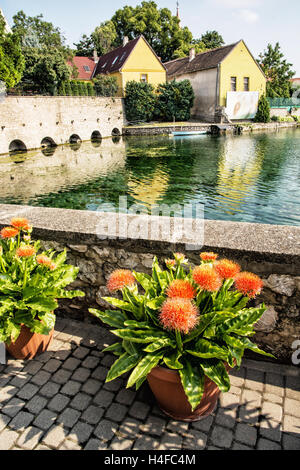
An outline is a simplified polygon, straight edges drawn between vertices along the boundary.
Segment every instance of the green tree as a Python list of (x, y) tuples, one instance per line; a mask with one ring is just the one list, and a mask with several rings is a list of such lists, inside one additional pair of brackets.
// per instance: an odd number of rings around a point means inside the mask
[(204, 45), (207, 50), (222, 47), (225, 43), (223, 38), (217, 31), (213, 30), (215, 31), (208, 31), (204, 34), (202, 35), (200, 40)]
[(195, 97), (192, 86), (189, 80), (185, 80), (177, 82), (174, 79), (173, 81), (159, 85), (157, 91), (158, 95), (157, 102), (157, 109), (158, 117), (165, 121), (185, 121), (189, 120), (191, 115), (191, 110), (193, 106)]
[(72, 90), (70, 81), (67, 81), (65, 84), (65, 88), (66, 96), (72, 96)]
[(267, 96), (272, 98), (281, 97), (289, 98), (291, 93), (291, 84), (290, 79), (296, 74), (292, 69), (292, 64), (287, 62), (281, 50), (280, 44), (277, 42), (274, 48), (271, 44), (268, 44), (267, 49), (259, 55), (258, 61), (264, 72), (267, 78)]
[(94, 84), (94, 88), (97, 96), (102, 96), (113, 97), (117, 95), (119, 89), (116, 77), (103, 75), (99, 74), (98, 76), (94, 78), (93, 82)]
[(58, 95), (61, 96), (66, 96), (66, 91), (65, 84), (63, 81), (60, 85), (59, 89), (58, 90)]
[(5, 22), (0, 12), (0, 81), (4, 82), (7, 88), (11, 88), (18, 84), (22, 77), (23, 72), (25, 67), (25, 62), (20, 45), (18, 37), (14, 34), (5, 34)]
[(75, 96), (79, 96), (80, 92), (79, 94), (78, 83), (77, 81), (71, 81), (72, 95)]
[(146, 122), (150, 122), (153, 118), (156, 106), (156, 96), (154, 91), (154, 87), (150, 84), (142, 82), (130, 81), (126, 83), (125, 94), (125, 107), (127, 120), (133, 122), (139, 121)]
[(94, 52), (95, 47), (94, 42), (92, 36), (88, 36), (84, 34), (81, 38), (79, 42), (73, 44), (76, 46), (75, 55), (78, 56), (88, 57), (92, 57)]
[(97, 52), (99, 56), (103, 55), (113, 50), (116, 44), (117, 36), (117, 32), (114, 23), (111, 21), (107, 21), (98, 26), (94, 31), (91, 36), (94, 44), (94, 48)]
[(90, 82), (88, 82), (87, 85), (88, 96), (95, 96), (95, 92), (94, 85)]
[(268, 100), (266, 96), (262, 95), (259, 100), (257, 113), (254, 119), (255, 122), (267, 123), (270, 122), (270, 105)]

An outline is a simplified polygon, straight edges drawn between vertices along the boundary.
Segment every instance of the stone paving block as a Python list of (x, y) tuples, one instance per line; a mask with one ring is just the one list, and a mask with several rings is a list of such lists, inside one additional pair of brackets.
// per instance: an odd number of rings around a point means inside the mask
[(229, 429), (218, 426), (214, 426), (212, 432), (211, 436), (211, 440), (212, 444), (222, 448), (230, 448), (231, 445), (233, 440), (233, 432)]
[(99, 364), (99, 359), (95, 357), (91, 356), (89, 356), (83, 361), (82, 366), (83, 368), (92, 369), (96, 368)]
[(235, 437), (234, 435), (235, 440), (236, 440), (243, 443), (244, 444), (248, 444), (248, 446), (254, 447), (256, 443), (257, 437), (257, 429), (254, 427), (246, 424), (240, 423), (238, 423), (235, 432)]
[(90, 439), (86, 445), (84, 449), (85, 450), (95, 451), (102, 450), (106, 450), (107, 448), (107, 444), (104, 442), (98, 439)]
[(298, 439), (298, 437), (287, 434), (283, 434), (282, 445), (284, 450), (300, 450), (300, 435)]
[(267, 373), (266, 375), (266, 379), (265, 390), (266, 392), (281, 396), (285, 395), (284, 394), (284, 379), (282, 375), (271, 373)]
[(283, 409), (280, 405), (269, 402), (263, 402), (261, 413), (266, 419), (274, 421), (281, 422), (283, 413)]
[(125, 389), (121, 389), (117, 395), (116, 397), (116, 401), (122, 404), (127, 405), (131, 405), (133, 401), (134, 401), (136, 397), (136, 393), (131, 390)]
[(266, 419), (267, 420), (262, 420), (260, 423), (260, 435), (265, 438), (269, 440), (272, 440), (277, 442), (281, 442), (282, 432), (282, 424), (277, 422), (277, 421)]
[(106, 413), (105, 416), (106, 418), (117, 422), (121, 422), (124, 418), (126, 415), (128, 411), (128, 408), (123, 405), (115, 403), (113, 403), (109, 408)]
[(114, 381), (107, 383), (106, 382), (103, 386), (106, 390), (114, 392), (117, 392), (122, 386), (123, 388), (123, 381), (120, 379), (115, 379)]
[(37, 374), (37, 372), (41, 369), (42, 365), (39, 361), (32, 359), (34, 360), (29, 361), (25, 366), (23, 370), (23, 372), (33, 375)]
[(113, 355), (107, 354), (106, 354), (101, 361), (101, 364), (109, 369), (112, 365), (116, 360), (116, 359)]
[(99, 424), (94, 431), (95, 436), (102, 440), (103, 441), (110, 441), (114, 436), (118, 428), (117, 424), (111, 421), (104, 419)]
[(270, 450), (268, 451), (275, 450), (281, 450), (281, 446), (279, 444), (269, 440), (262, 438), (260, 438), (258, 442), (257, 449), (260, 450)]
[(67, 370), (63, 369), (59, 369), (54, 375), (53, 374), (51, 380), (59, 384), (64, 384), (68, 381), (72, 374), (72, 371)]
[(140, 427), (140, 430), (144, 433), (156, 436), (161, 436), (164, 432), (166, 425), (166, 420), (161, 419), (161, 418), (150, 415), (147, 420), (145, 424)]
[(80, 360), (73, 357), (70, 357), (64, 362), (62, 366), (63, 368), (68, 370), (73, 371), (79, 366), (81, 362)]
[(25, 450), (33, 450), (39, 443), (44, 432), (39, 429), (32, 426), (30, 426), (22, 433), (17, 442), (18, 446)]
[(20, 372), (10, 381), (10, 385), (21, 389), (23, 387), (27, 384), (32, 376), (31, 375)]
[(287, 376), (286, 379), (286, 397), (300, 401), (300, 378), (298, 377), (291, 377)]
[(43, 410), (36, 418), (33, 423), (33, 425), (41, 429), (46, 430), (50, 428), (56, 420), (57, 416), (57, 414), (49, 410)]
[(273, 395), (275, 394), (265, 392), (263, 395), (263, 400), (268, 402), (275, 403), (281, 405), (283, 404), (283, 397), (281, 397), (278, 395)]
[(249, 424), (257, 424), (260, 418), (260, 408), (248, 404), (246, 405), (240, 406), (238, 414), (238, 419), (243, 422), (245, 422)]
[(89, 353), (90, 351), (89, 349), (82, 346), (80, 346), (74, 351), (72, 355), (76, 358), (81, 360), (85, 358)]
[(71, 408), (66, 408), (57, 419), (57, 422), (62, 424), (65, 427), (72, 428), (76, 423), (79, 419), (81, 415), (81, 412)]
[(102, 386), (102, 382), (98, 382), (100, 381), (93, 379), (89, 379), (83, 384), (82, 389), (82, 391), (86, 393), (94, 396)]
[(183, 443), (182, 445), (184, 449), (189, 450), (202, 450), (205, 448), (207, 441), (207, 436), (206, 434), (199, 431), (195, 430), (191, 431), (189, 435), (183, 439)]
[(25, 400), (29, 400), (38, 392), (39, 388), (39, 387), (33, 384), (29, 383), (25, 385), (17, 394), (18, 397)]
[(52, 450), (48, 447), (42, 444), (40, 444), (34, 449), (37, 451), (49, 451)]
[(94, 378), (101, 381), (105, 381), (108, 373), (108, 369), (101, 366), (99, 366), (93, 371), (92, 376)]
[(84, 423), (80, 421), (78, 421), (73, 428), (68, 436), (68, 438), (72, 439), (81, 444), (87, 442), (93, 431), (94, 427), (86, 423)]
[(294, 416), (286, 415), (285, 415), (283, 419), (283, 431), (289, 433), (294, 433), (292, 434), (297, 435), (299, 434), (300, 424), (300, 419)]
[(92, 399), (91, 396), (82, 393), (78, 393), (73, 399), (70, 404), (71, 407), (76, 409), (77, 410), (82, 411), (86, 409), (89, 405)]
[(69, 398), (61, 394), (56, 394), (49, 403), (48, 406), (49, 409), (55, 412), (61, 412), (68, 404), (70, 400)]
[(82, 450), (82, 446), (68, 439), (66, 439), (62, 444), (59, 449), (59, 450), (64, 451), (78, 451)]
[(233, 375), (230, 373), (230, 380), (231, 386), (240, 387), (240, 388), (243, 387), (245, 380), (243, 377), (240, 377)]
[(110, 405), (114, 398), (114, 394), (110, 392), (105, 390), (102, 390), (95, 396), (93, 401), (98, 405), (104, 408), (106, 408)]
[(262, 395), (259, 392), (251, 390), (245, 390), (247, 389), (243, 390), (241, 400), (241, 404), (246, 404), (253, 407), (257, 408), (261, 406), (262, 399)]
[(11, 399), (18, 391), (18, 389), (17, 388), (10, 385), (6, 385), (8, 386), (4, 386), (1, 390), (0, 388), (0, 403), (3, 405)]
[(0, 432), (7, 426), (11, 419), (11, 417), (3, 414), (0, 414)]
[(18, 398), (13, 398), (2, 407), (1, 412), (10, 417), (14, 417), (18, 412), (22, 410), (26, 403), (27, 402)]
[(89, 369), (81, 367), (79, 367), (74, 373), (71, 377), (71, 380), (73, 380), (81, 382), (85, 382), (89, 377), (91, 373), (91, 372)]
[(150, 408), (147, 404), (137, 401), (136, 402), (135, 401), (130, 409), (129, 414), (133, 417), (141, 420), (145, 420), (149, 412)]
[(5, 429), (0, 435), (0, 450), (9, 450), (13, 447), (19, 436), (20, 435), (16, 432), (9, 429)]
[(91, 405), (85, 410), (81, 417), (81, 420), (84, 421), (88, 422), (90, 424), (94, 424), (94, 425), (98, 424), (104, 413), (104, 410), (98, 406)]
[(227, 392), (229, 393), (224, 393), (220, 395), (220, 406), (223, 408), (235, 408), (239, 405), (240, 399), (234, 394)]
[(171, 451), (181, 450), (183, 441), (183, 437), (177, 434), (173, 433), (166, 433), (168, 434), (164, 434), (159, 445), (158, 450), (166, 451), (170, 450)]
[[(172, 420), (168, 422), (166, 427), (169, 432), (173, 433), (177, 433), (186, 437), (189, 426), (189, 423), (181, 422), (173, 420)], [(198, 428), (199, 427), (195, 426), (195, 425), (199, 423), (203, 423), (208, 420), (206, 419), (200, 421), (192, 423), (192, 425), (194, 425), (197, 430)], [(205, 430), (209, 430), (210, 426), (210, 424), (208, 428), (208, 429), (205, 429)], [(206, 427), (208, 426), (208, 423), (206, 423)], [(210, 420), (213, 420), (212, 416)], [(198, 429), (200, 430), (204, 430), (204, 429), (202, 429)]]
[(47, 371), (48, 372), (53, 373), (57, 371), (62, 364), (62, 362), (56, 359), (51, 359), (43, 366), (43, 370)]
[(36, 360), (37, 360), (43, 363), (44, 364), (48, 362), (52, 357), (54, 353), (53, 351), (49, 350), (43, 353), (36, 356)]
[[(70, 349), (65, 349), (59, 350), (54, 352), (53, 358), (58, 360), (60, 361), (64, 361), (70, 356), (72, 352), (71, 345), (69, 345), (70, 347)], [(65, 346), (68, 343), (64, 343)]]
[(42, 370), (41, 370), (33, 376), (30, 381), (32, 383), (36, 385), (41, 386), (45, 385), (50, 379), (51, 378), (51, 374), (49, 372)]
[(40, 413), (46, 406), (48, 400), (46, 398), (42, 397), (37, 394), (28, 402), (27, 401), (26, 409), (32, 413), (36, 415)]
[(54, 382), (50, 381), (49, 381), (40, 389), (39, 393), (44, 396), (48, 398), (51, 398), (57, 394), (60, 388), (60, 385)]
[(137, 438), (134, 445), (133, 450), (157, 450), (160, 443), (159, 444), (159, 440), (149, 436), (143, 436)]
[(126, 438), (134, 438), (139, 434), (141, 423), (138, 421), (130, 417), (126, 417), (123, 421), (118, 431), (118, 435), (121, 437)]
[(232, 450), (247, 451), (254, 450), (254, 449), (238, 442), (234, 442), (233, 447), (232, 445)]
[(230, 409), (226, 408), (224, 409), (220, 407), (217, 412), (216, 419), (216, 423), (222, 426), (232, 429), (235, 427), (236, 421), (237, 412), (237, 408)]
[(249, 369), (248, 368), (246, 372), (246, 376), (245, 385), (244, 383), (245, 388), (252, 390), (258, 390), (256, 391), (262, 392), (264, 388), (264, 373), (258, 370)]
[(122, 439), (118, 438), (120, 437), (115, 437), (111, 443), (110, 445), (110, 449), (115, 450), (122, 451), (126, 450), (130, 450), (134, 444), (134, 440)]
[(61, 425), (54, 425), (46, 434), (43, 439), (43, 443), (55, 449), (57, 449), (65, 439), (66, 437), (66, 432)]
[(288, 415), (294, 416), (300, 418), (300, 410), (299, 401), (289, 398), (285, 398), (284, 405), (284, 413)]
[(82, 385), (81, 384), (81, 383), (70, 380), (62, 387), (62, 388), (60, 392), (69, 396), (75, 396), (79, 391)]

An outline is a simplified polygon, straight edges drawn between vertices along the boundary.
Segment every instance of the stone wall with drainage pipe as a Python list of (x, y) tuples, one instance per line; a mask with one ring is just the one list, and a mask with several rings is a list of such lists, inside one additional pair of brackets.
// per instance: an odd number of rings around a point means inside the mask
[[(185, 252), (192, 266), (199, 263), (199, 251), (215, 251), (222, 257), (230, 258), (240, 263), (243, 270), (253, 271), (264, 279), (265, 287), (262, 294), (254, 301), (255, 305), (264, 301), (268, 308), (256, 327), (257, 334), (254, 339), (261, 347), (275, 355), (278, 361), (291, 364), (293, 352), (293, 343), (300, 339), (300, 227), (269, 225), (206, 220), (200, 223), (200, 232), (203, 225), (204, 241), (202, 249), (192, 250), (191, 241), (183, 236), (174, 240), (175, 227), (174, 220), (167, 217), (153, 217), (118, 214), (106, 214), (98, 212), (6, 205), (0, 205), (0, 228), (8, 224), (12, 216), (27, 217), (34, 225), (34, 238), (42, 239), (45, 248), (53, 248), (60, 251), (67, 246), (69, 262), (80, 267), (80, 273), (73, 287), (84, 289), (87, 297), (61, 302), (57, 315), (87, 322), (99, 322), (87, 312), (89, 307), (109, 308), (102, 298), (107, 295), (106, 282), (111, 272), (117, 268), (130, 269), (150, 273), (154, 254), (162, 261), (176, 251)], [(139, 232), (134, 233), (134, 227), (143, 227), (143, 235), (139, 238)], [(108, 219), (108, 231), (103, 232), (103, 218)], [(153, 233), (152, 227), (159, 222), (160, 230)], [(124, 231), (129, 227), (133, 229), (129, 234)], [(256, 359), (261, 359), (258, 355), (250, 355)], [(200, 240), (195, 238), (194, 242), (198, 244)], [(166, 236), (170, 228), (170, 234)]]
[(0, 102), (0, 154), (4, 154), (12, 150), (36, 149), (46, 145), (58, 145), (69, 143), (70, 139), (74, 141), (79, 139), (83, 141), (91, 140), (93, 133), (98, 136), (105, 137), (122, 133), (122, 129), (125, 123), (123, 101), (119, 98), (85, 97), (47, 97), (43, 96), (25, 97), (8, 96), (4, 101)]

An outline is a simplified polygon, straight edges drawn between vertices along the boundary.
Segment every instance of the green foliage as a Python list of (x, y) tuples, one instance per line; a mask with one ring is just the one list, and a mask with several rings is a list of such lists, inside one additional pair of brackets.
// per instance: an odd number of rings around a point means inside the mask
[(66, 83), (62, 82), (59, 88), (58, 93), (59, 96), (66, 96), (66, 89), (65, 84)]
[[(64, 289), (76, 279), (79, 269), (66, 264), (66, 250), (58, 255), (52, 250), (45, 251), (37, 255), (40, 249), (40, 242), (31, 240), (31, 228), (25, 226), (15, 237), (0, 239), (0, 341), (9, 344), (18, 338), (23, 323), (33, 332), (48, 335), (55, 325), (55, 316), (54, 311), (58, 306), (58, 299), (80, 297), (84, 296), (83, 292)], [(18, 249), (30, 248), (34, 249), (30, 256), (22, 256)], [(43, 263), (39, 256), (43, 255)]]
[[(209, 377), (224, 393), (230, 389), (230, 381), (225, 364), (231, 367), (240, 366), (245, 349), (249, 349), (265, 356), (274, 357), (260, 349), (247, 338), (255, 333), (254, 326), (266, 309), (264, 305), (254, 308), (246, 308), (250, 299), (235, 289), (233, 279), (224, 280), (220, 289), (213, 293), (202, 289), (194, 282), (192, 270), (188, 271), (184, 266), (187, 262), (182, 256), (174, 255), (174, 265), (170, 265), (167, 271), (162, 269), (155, 257), (153, 263), (152, 276), (141, 273), (132, 272), (137, 284), (121, 288), (122, 298), (107, 297), (103, 299), (118, 310), (100, 311), (91, 308), (90, 312), (112, 328), (112, 332), (120, 341), (105, 349), (118, 357), (108, 373), (106, 381), (109, 382), (126, 373), (131, 372), (126, 387), (135, 386), (137, 390), (145, 380), (153, 368), (159, 365), (178, 371), (184, 389), (193, 410), (200, 404), (203, 395), (205, 377)], [(201, 312), (198, 323), (192, 330), (186, 333), (170, 326), (167, 330), (161, 321), (160, 314), (162, 305), (167, 299), (167, 289), (175, 279), (188, 280), (195, 290), (195, 297), (192, 303)], [(139, 293), (138, 283), (143, 293)]]
[(255, 122), (267, 123), (270, 122), (270, 105), (268, 100), (265, 95), (262, 95), (259, 100), (258, 105), (258, 110), (256, 115), (254, 119)]
[(95, 47), (92, 37), (85, 34), (83, 34), (79, 42), (73, 44), (76, 46), (75, 55), (78, 56), (89, 57), (93, 57), (93, 55)]
[(80, 93), (79, 92), (78, 82), (76, 81), (71, 81), (72, 95), (75, 96), (79, 96)]
[(280, 44), (277, 42), (274, 47), (270, 44), (268, 44), (267, 49), (259, 55), (258, 61), (264, 72), (267, 78), (267, 96), (271, 98), (282, 97), (289, 98), (291, 95), (291, 84), (290, 79), (294, 76), (295, 72), (292, 69), (292, 64), (288, 63), (284, 57), (284, 55), (281, 51)]
[(185, 80), (178, 82), (174, 81), (159, 85), (157, 91), (158, 95), (157, 104), (157, 116), (164, 121), (173, 121), (174, 119), (177, 121), (186, 121), (190, 119), (191, 114), (191, 110), (193, 106), (195, 95), (191, 84), (189, 80)]
[(156, 106), (156, 96), (154, 92), (154, 87), (150, 84), (142, 82), (130, 81), (126, 83), (125, 94), (125, 107), (127, 120), (131, 122), (138, 122), (136, 121), (148, 122), (152, 120), (153, 118)]
[(66, 96), (72, 96), (72, 90), (70, 81), (67, 81), (65, 84), (65, 90)]
[(7, 88), (13, 87), (17, 85), (21, 79), (25, 67), (25, 63), (23, 55), (21, 50), (19, 38), (14, 34), (6, 34), (4, 29), (5, 24), (4, 19), (0, 12), (0, 81), (4, 82)]
[(88, 82), (87, 85), (87, 90), (88, 96), (95, 96), (95, 92), (94, 85), (90, 82)]
[(208, 50), (217, 48), (222, 47), (225, 43), (223, 37), (216, 31), (207, 31), (206, 33), (202, 35), (200, 40)]
[(99, 56), (103, 55), (109, 52), (114, 49), (116, 43), (117, 37), (117, 32), (114, 23), (111, 21), (107, 21), (100, 24), (94, 31), (91, 36), (92, 40), (93, 40), (94, 48), (97, 52)]
[(99, 96), (113, 97), (117, 95), (118, 91), (118, 85), (116, 77), (103, 75), (99, 74), (98, 76), (93, 79), (93, 82), (96, 95)]

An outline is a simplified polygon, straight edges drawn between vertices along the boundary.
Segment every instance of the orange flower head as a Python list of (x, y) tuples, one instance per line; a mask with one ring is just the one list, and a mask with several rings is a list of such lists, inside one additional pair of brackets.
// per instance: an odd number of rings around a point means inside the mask
[(19, 234), (19, 230), (15, 228), (11, 227), (6, 227), (2, 229), (0, 233), (3, 240), (4, 239), (13, 238), (15, 237)]
[(226, 279), (233, 279), (241, 270), (241, 269), (240, 265), (230, 260), (224, 259), (215, 263), (214, 266), (215, 269), (221, 278)]
[(51, 263), (49, 267), (49, 268), (51, 271), (55, 270), (57, 266), (56, 265), (55, 263)]
[(13, 218), (11, 221), (11, 225), (19, 230), (23, 230), (27, 231), (31, 229), (31, 227), (28, 220), (24, 218)]
[(166, 291), (166, 295), (170, 298), (177, 298), (175, 297), (181, 298), (192, 299), (196, 297), (196, 291), (192, 285), (188, 280), (182, 280), (178, 279), (171, 282), (171, 283)]
[(22, 246), (16, 250), (16, 255), (19, 257), (23, 258), (27, 258), (33, 256), (36, 252), (35, 248), (33, 246), (29, 246), (30, 245), (26, 246)]
[(248, 272), (240, 272), (235, 278), (235, 286), (237, 290), (241, 292), (244, 296), (248, 296), (250, 298), (254, 298), (261, 293), (263, 286), (264, 285), (262, 280), (256, 275), (252, 273)]
[(195, 282), (199, 285), (201, 289), (211, 292), (218, 291), (222, 285), (222, 280), (217, 272), (213, 268), (208, 265), (203, 265), (195, 268), (193, 272), (193, 278)]
[(168, 268), (170, 269), (174, 267), (176, 263), (175, 259), (165, 259), (165, 263)]
[(44, 255), (38, 255), (36, 258), (37, 263), (41, 265), (43, 265), (51, 269), (52, 265), (54, 265), (54, 264), (50, 258), (48, 256)]
[(131, 271), (127, 270), (115, 270), (110, 276), (107, 283), (107, 287), (110, 292), (114, 292), (118, 290), (120, 290), (127, 286), (131, 286), (135, 284), (137, 282), (136, 281)]
[(159, 318), (164, 328), (170, 330), (177, 330), (184, 333), (184, 334), (188, 334), (197, 324), (199, 320), (199, 313), (197, 308), (189, 299), (181, 298), (173, 298), (171, 299), (167, 299), (165, 303), (163, 304)]
[(212, 252), (202, 252), (200, 255), (201, 260), (204, 261), (214, 261), (218, 258), (218, 254), (216, 254)]

